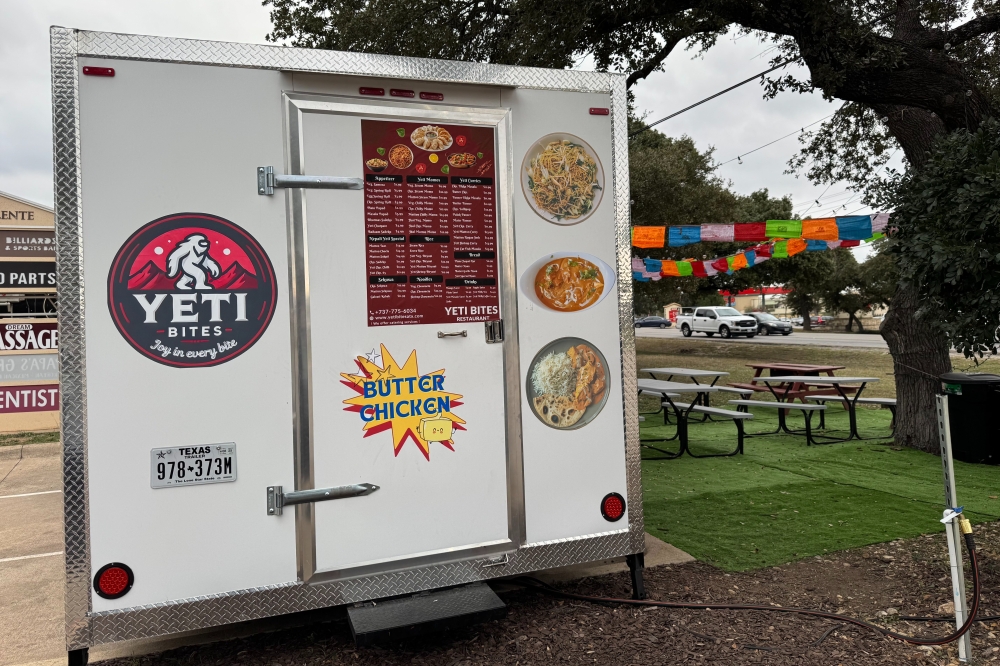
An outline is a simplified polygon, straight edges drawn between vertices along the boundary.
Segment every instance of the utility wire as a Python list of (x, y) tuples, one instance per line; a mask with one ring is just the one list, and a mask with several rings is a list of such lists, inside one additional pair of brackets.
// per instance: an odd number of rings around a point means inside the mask
[(755, 80), (786, 65), (799, 59), (800, 58), (796, 57), (787, 60), (775, 66), (716, 93), (674, 113), (653, 122), (636, 131), (629, 135), (629, 140), (640, 134), (663, 122), (679, 115), (724, 94)]
[(734, 161), (738, 161), (742, 164), (742, 157), (751, 154), (789, 137), (802, 132), (807, 128), (819, 123), (834, 115), (834, 113), (832, 113), (814, 122), (804, 126), (799, 129), (760, 146), (749, 151), (741, 154), (734, 158), (718, 164), (715, 168), (719, 167)]

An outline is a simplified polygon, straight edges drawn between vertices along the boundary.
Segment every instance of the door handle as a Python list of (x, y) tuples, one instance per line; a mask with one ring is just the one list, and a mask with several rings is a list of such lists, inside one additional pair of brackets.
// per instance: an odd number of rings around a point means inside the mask
[(269, 166), (257, 167), (257, 187), (259, 195), (273, 195), (274, 187), (285, 188), (331, 189), (362, 190), (365, 182), (360, 178), (329, 176), (296, 175), (279, 175), (274, 173), (273, 167)]
[(449, 332), (446, 333), (438, 330), (437, 334), (437, 338), (456, 337), (467, 337), (468, 335), (467, 330), (461, 330), (463, 331)]
[(355, 484), (328, 488), (313, 489), (284, 493), (282, 486), (267, 486), (267, 515), (282, 515), (283, 507), (298, 504), (309, 503), (369, 495), (381, 488), (377, 485), (366, 483)]

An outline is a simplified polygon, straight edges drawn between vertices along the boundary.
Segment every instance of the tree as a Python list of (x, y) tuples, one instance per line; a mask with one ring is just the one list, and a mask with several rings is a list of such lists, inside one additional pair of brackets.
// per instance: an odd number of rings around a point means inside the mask
[[(663, 226), (700, 224), (707, 220), (722, 222), (785, 218), (791, 214), (791, 199), (774, 199), (764, 190), (744, 196), (733, 193), (723, 180), (714, 175), (712, 149), (700, 152), (689, 137), (673, 139), (653, 130), (639, 134), (630, 147), (632, 218), (633, 224)], [(675, 277), (649, 282), (637, 282), (634, 287), (634, 309), (638, 314), (659, 313), (666, 304), (676, 301), (686, 306), (722, 304), (717, 290), (730, 287), (731, 275), (706, 280), (692, 277)], [(641, 255), (656, 259), (673, 259), (714, 257), (736, 251), (738, 244), (705, 243), (675, 248), (666, 247), (641, 250)], [(642, 128), (639, 120), (632, 120), (632, 128)]]
[[(569, 0), (557, 3), (533, 0), (264, 0), (273, 7), (270, 39), (302, 46), (564, 68), (583, 55), (592, 55), (598, 67), (628, 72), (631, 84), (655, 69), (682, 42), (708, 48), (729, 26), (773, 40), (779, 49), (776, 61), (801, 60), (810, 72), (806, 82), (787, 75), (768, 81), (768, 92), (818, 90), (847, 104), (825, 129), (833, 144), (848, 150), (817, 152), (820, 178), (835, 175), (822, 166), (851, 165), (860, 181), (869, 180), (875, 170), (863, 162), (869, 148), (893, 141), (901, 147), (911, 170), (921, 170), (938, 136), (962, 129), (973, 132), (1000, 107), (997, 34), (1000, 24), (997, 0), (846, 0), (838, 3), (827, 0), (685, 0), (596, 2), (592, 0)], [(937, 450), (934, 397), (940, 374), (951, 369), (946, 337), (919, 315), (921, 284), (903, 281), (894, 297), (882, 331), (895, 361), (898, 399), (896, 441), (920, 449)], [(855, 141), (837, 126), (856, 131)]]
[(923, 299), (917, 310), (966, 357), (997, 353), (1000, 310), (1000, 141), (1000, 122), (990, 118), (974, 132), (959, 131), (939, 141), (921, 170), (908, 174), (894, 197), (897, 214), (907, 221), (891, 239), (891, 252), (898, 257), (905, 283), (919, 285)]

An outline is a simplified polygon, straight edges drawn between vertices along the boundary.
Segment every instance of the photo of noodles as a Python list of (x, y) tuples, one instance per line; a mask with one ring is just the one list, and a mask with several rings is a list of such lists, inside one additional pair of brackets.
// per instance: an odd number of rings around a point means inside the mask
[(602, 354), (586, 341), (576, 338), (564, 338), (550, 343), (537, 354), (530, 367), (528, 382), (528, 396), (537, 417), (548, 426), (558, 429), (573, 429), (587, 424), (601, 411), (607, 396), (608, 380), (605, 360)]
[(402, 169), (408, 168), (413, 163), (413, 153), (409, 148), (401, 144), (396, 144), (389, 151), (388, 157), (389, 161), (395, 168)]
[(546, 306), (556, 311), (571, 312), (582, 310), (599, 301), (604, 289), (604, 277), (599, 266), (581, 257), (565, 257), (549, 261), (540, 268), (536, 274), (534, 286), (537, 297)]
[(570, 135), (561, 134), (545, 137), (537, 143), (535, 149), (529, 152), (530, 159), (526, 158), (524, 183), (529, 200), (535, 210), (542, 216), (557, 223), (574, 223), (588, 216), (597, 207), (603, 188), (603, 173), (592, 149), (581, 140)]

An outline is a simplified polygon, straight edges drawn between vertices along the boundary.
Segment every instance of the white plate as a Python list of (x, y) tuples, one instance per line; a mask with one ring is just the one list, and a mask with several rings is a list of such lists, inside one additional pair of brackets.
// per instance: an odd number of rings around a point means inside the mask
[[(539, 350), (528, 367), (528, 371), (526, 379), (526, 393), (530, 411), (544, 424), (556, 430), (573, 430), (581, 428), (593, 421), (602, 410), (608, 399), (610, 392), (610, 375), (608, 363), (602, 352), (593, 344), (583, 339), (574, 337), (567, 337), (552, 341)], [(534, 403), (535, 393), (532, 378), (535, 368), (540, 361), (551, 352), (562, 353), (579, 344), (584, 344), (591, 348), (596, 354), (604, 368), (606, 385), (603, 395), (599, 401), (587, 407), (580, 421), (568, 428), (557, 428), (548, 422), (535, 410)]]
[[(447, 130), (451, 136), (451, 141), (444, 147), (437, 149), (430, 149), (419, 146), (413, 143), (412, 136), (416, 130), (413, 130), (409, 135), (408, 139), (412, 147), (426, 152), (435, 153), (442, 152), (448, 150), (453, 146), (455, 135), (447, 127), (443, 127), (439, 125), (426, 125), (436, 127)], [(422, 128), (427, 126), (421, 126)]]
[[(582, 222), (596, 211), (602, 199), (605, 186), (605, 176), (601, 161), (596, 151), (585, 141), (574, 135), (566, 133), (554, 133), (542, 137), (531, 146), (526, 153), (521, 165), (521, 183), (523, 193), (530, 207), (542, 218), (552, 223), (562, 225), (572, 225)], [(589, 155), (595, 160), (597, 167), (596, 180), (599, 187), (595, 192), (593, 204), (590, 210), (579, 217), (571, 219), (559, 219), (553, 214), (538, 207), (532, 195), (529, 185), (529, 169), (531, 160), (541, 153), (550, 142), (568, 140), (582, 146)]]
[(538, 297), (534, 288), (534, 280), (539, 270), (550, 261), (567, 257), (578, 257), (586, 260), (596, 265), (601, 271), (605, 281), (603, 292), (596, 302), (580, 310), (573, 312), (584, 312), (600, 303), (614, 289), (616, 282), (616, 273), (608, 264), (597, 257), (586, 253), (578, 252), (556, 252), (540, 258), (522, 273), (519, 283), (522, 294), (534, 304), (548, 311), (563, 313), (563, 311), (555, 310), (544, 304)]

